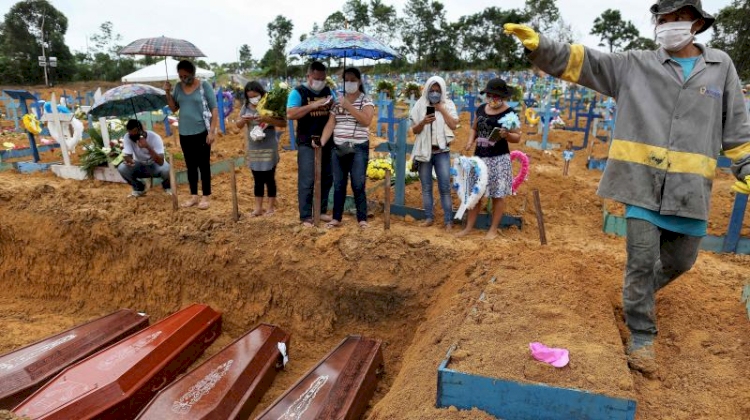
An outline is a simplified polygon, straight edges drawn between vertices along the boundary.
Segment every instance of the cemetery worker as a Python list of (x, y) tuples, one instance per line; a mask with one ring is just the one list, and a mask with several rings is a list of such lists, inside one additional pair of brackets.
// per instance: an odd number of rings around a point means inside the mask
[(426, 81), (420, 97), (415, 103), (410, 113), (410, 117), (412, 128), (415, 138), (412, 154), (412, 158), (418, 168), (422, 192), (422, 203), (426, 218), (421, 226), (428, 227), (434, 224), (433, 180), (433, 168), (436, 175), (445, 229), (449, 231), (452, 227), (453, 212), (452, 207), (450, 171), (451, 166), (450, 157), (450, 145), (455, 137), (453, 130), (457, 127), (459, 120), (457, 110), (453, 101), (448, 98), (445, 80), (438, 76), (432, 76)]
[[(239, 129), (247, 127), (246, 133), (247, 145), (247, 164), (253, 175), (254, 183), (255, 209), (250, 213), (251, 217), (274, 214), (277, 191), (275, 176), (275, 169), (280, 159), (278, 150), (279, 146), (276, 134), (275, 126), (283, 127), (285, 123), (284, 119), (261, 117), (257, 109), (260, 100), (267, 94), (264, 88), (256, 81), (249, 81), (244, 88), (244, 103), (239, 113), (240, 117), (236, 124)], [(264, 212), (263, 205), (264, 195), (266, 188), (268, 196), (268, 207)]]
[(127, 133), (123, 139), (123, 162), (116, 168), (123, 178), (132, 188), (131, 196), (138, 197), (145, 194), (145, 185), (139, 179), (158, 177), (162, 178), (162, 185), (166, 193), (171, 195), (170, 174), (170, 166), (164, 157), (164, 145), (161, 137), (156, 133), (150, 130), (144, 130), (141, 122), (132, 118), (126, 125)]
[[(216, 96), (210, 83), (195, 78), (196, 69), (193, 63), (187, 60), (181, 60), (176, 67), (180, 81), (173, 89), (168, 81), (164, 83), (168, 104), (172, 112), (179, 111), (179, 131), (180, 143), (187, 168), (188, 180), (190, 188), (191, 198), (183, 203), (182, 207), (191, 207), (197, 205), (201, 209), (207, 209), (209, 205), (209, 198), (211, 194), (211, 178), (210, 157), (211, 147), (217, 134), (218, 118), (218, 112)], [(199, 202), (198, 189), (198, 182), (199, 172), (202, 186), (202, 198)]]
[(367, 169), (369, 158), (369, 129), (374, 113), (374, 104), (370, 97), (366, 95), (359, 69), (351, 67), (344, 70), (344, 93), (332, 108), (329, 119), (322, 134), (321, 140), (324, 148), (332, 137), (334, 144), (330, 159), (332, 168), (334, 188), (334, 199), (332, 219), (326, 226), (335, 227), (341, 224), (343, 215), (349, 177), (351, 176), (351, 185), (355, 201), (357, 222), (360, 228), (367, 228), (367, 199), (365, 190)]
[(655, 293), (692, 267), (697, 257), (700, 240), (706, 233), (712, 185), (720, 149), (733, 161), (732, 171), (742, 184), (750, 173), (750, 123), (741, 92), (741, 85), (734, 65), (726, 53), (695, 42), (694, 35), (706, 31), (715, 19), (703, 9), (700, 0), (660, 0), (651, 7), (657, 42), (662, 46), (654, 51), (630, 51), (619, 53), (605, 53), (579, 45), (562, 44), (535, 32), (526, 26), (506, 23), (504, 31), (515, 35), (521, 40), (531, 61), (552, 75), (583, 85), (616, 99), (618, 107), (616, 126), (607, 164), (598, 189), (598, 195), (626, 204), (627, 230), (627, 260), (623, 291), (625, 319), (631, 333), (627, 350), (630, 367), (650, 375), (657, 370), (653, 344), (657, 331), (655, 315)]
[[(299, 216), (304, 226), (312, 226), (314, 185), (315, 179), (315, 153), (312, 145), (313, 137), (318, 141), (329, 118), (329, 112), (335, 99), (335, 93), (326, 85), (326, 66), (320, 62), (314, 61), (309, 65), (305, 83), (297, 87), (290, 92), (287, 103), (287, 119), (297, 121), (296, 135), (298, 172), (298, 194)], [(322, 151), (321, 174), (321, 220), (328, 222), (332, 219), (327, 213), (329, 193), (333, 182), (331, 168), (331, 154), (333, 142), (329, 142)]]
[[(488, 168), (488, 180), (485, 194), (492, 202), (492, 215), (490, 227), (486, 234), (486, 239), (495, 239), (498, 234), (497, 230), (501, 222), (505, 204), (504, 197), (512, 195), (513, 172), (511, 164), (509, 143), (518, 143), (521, 139), (521, 134), (518, 127), (504, 127), (504, 120), (513, 116), (520, 126), (517, 115), (507, 103), (512, 96), (512, 90), (502, 78), (493, 78), (488, 81), (485, 88), (481, 92), (486, 98), (486, 103), (481, 104), (475, 111), (476, 115), (465, 150), (467, 151), (474, 147), (474, 156), (481, 158)], [(459, 237), (467, 235), (473, 228), (482, 207), (479, 203), (468, 211), (467, 223), (464, 229), (456, 235)], [(492, 133), (497, 129), (498, 136), (493, 137)]]

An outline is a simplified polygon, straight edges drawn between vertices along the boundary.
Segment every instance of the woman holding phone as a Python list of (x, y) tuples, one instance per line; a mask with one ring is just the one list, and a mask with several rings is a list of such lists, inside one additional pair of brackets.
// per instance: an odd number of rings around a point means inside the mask
[[(275, 126), (283, 127), (285, 123), (282, 119), (261, 117), (257, 110), (257, 105), (266, 94), (265, 90), (257, 81), (249, 81), (244, 88), (245, 102), (239, 113), (240, 118), (236, 123), (237, 127), (241, 129), (247, 127), (246, 133), (247, 143), (247, 164), (252, 173), (255, 185), (254, 184), (255, 207), (253, 212), (249, 213), (250, 217), (256, 217), (262, 215), (270, 216), (275, 212), (276, 192), (275, 170), (279, 160), (278, 142), (276, 136)], [(267, 187), (268, 197), (268, 208), (264, 211), (263, 207), (264, 193)]]
[(438, 76), (432, 76), (425, 84), (420, 99), (415, 103), (410, 115), (415, 140), (412, 155), (412, 164), (417, 165), (422, 189), (422, 197), (425, 219), (421, 226), (428, 227), (434, 225), (433, 179), (433, 167), (437, 177), (441, 205), (443, 210), (444, 228), (451, 231), (453, 217), (450, 175), (450, 144), (455, 136), (452, 130), (456, 128), (459, 120), (455, 104), (448, 98), (444, 79)]
[[(511, 98), (512, 92), (503, 79), (499, 78), (489, 80), (484, 90), (479, 93), (486, 95), (486, 103), (480, 105), (476, 110), (476, 115), (465, 150), (468, 151), (476, 144), (474, 155), (481, 158), (488, 167), (489, 177), (485, 195), (492, 200), (492, 220), (490, 228), (486, 235), (486, 239), (494, 239), (498, 235), (497, 231), (504, 211), (504, 197), (512, 194), (512, 184), (513, 178), (510, 154), (509, 143), (518, 143), (521, 139), (520, 129), (507, 130), (500, 122), (506, 115), (514, 112), (507, 104), (507, 100)], [(458, 233), (459, 237), (467, 235), (473, 228), (482, 206), (478, 203), (475, 207), (469, 210), (467, 223), (465, 229)]]

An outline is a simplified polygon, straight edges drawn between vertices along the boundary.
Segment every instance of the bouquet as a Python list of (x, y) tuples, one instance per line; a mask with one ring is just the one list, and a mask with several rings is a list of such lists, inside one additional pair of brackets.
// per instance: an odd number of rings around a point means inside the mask
[(507, 130), (511, 130), (519, 128), (521, 124), (520, 120), (517, 114), (511, 111), (498, 121), (501, 126)]
[(406, 100), (413, 96), (414, 99), (419, 99), (422, 94), (422, 86), (414, 82), (408, 82), (405, 86), (401, 93), (402, 99)]
[(395, 98), (395, 85), (391, 82), (387, 80), (380, 80), (376, 86), (376, 87), (377, 92), (384, 92), (391, 98)]
[(122, 128), (119, 130), (110, 130), (110, 136), (111, 140), (108, 145), (104, 145), (102, 134), (97, 124), (88, 130), (90, 141), (82, 146), (84, 150), (81, 156), (80, 163), (81, 168), (85, 170), (89, 176), (92, 176), (96, 167), (105, 166), (110, 163), (114, 166), (119, 165), (123, 159), (122, 151), (123, 147), (123, 143), (122, 138), (126, 131), (120, 120), (114, 120), (118, 123), (108, 121), (108, 125)]
[(257, 105), (257, 112), (263, 117), (268, 117), (286, 119), (286, 111), (287, 99), (291, 89), (286, 83), (282, 82), (274, 85), (273, 89), (264, 96)]

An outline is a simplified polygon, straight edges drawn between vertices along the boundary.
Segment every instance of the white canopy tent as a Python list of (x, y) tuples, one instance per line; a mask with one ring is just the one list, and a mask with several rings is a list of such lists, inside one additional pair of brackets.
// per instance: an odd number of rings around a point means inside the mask
[[(153, 82), (163, 81), (168, 77), (169, 81), (178, 79), (177, 70), (177, 61), (168, 57), (156, 63), (138, 70), (128, 75), (122, 77), (121, 81), (126, 83)], [(196, 77), (206, 79), (214, 77), (215, 73), (212, 71), (196, 67)], [(166, 68), (165, 66), (166, 59)]]

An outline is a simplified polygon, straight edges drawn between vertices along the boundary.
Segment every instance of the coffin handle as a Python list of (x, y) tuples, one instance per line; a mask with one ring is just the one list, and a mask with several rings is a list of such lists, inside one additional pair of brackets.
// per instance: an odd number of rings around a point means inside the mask
[(167, 377), (165, 376), (163, 377), (162, 378), (162, 382), (157, 386), (152, 387), (151, 391), (153, 392), (157, 392), (163, 388), (167, 383)]
[(204, 343), (209, 343), (213, 341), (216, 337), (217, 336), (217, 332), (214, 330), (213, 329), (210, 336), (204, 339)]

